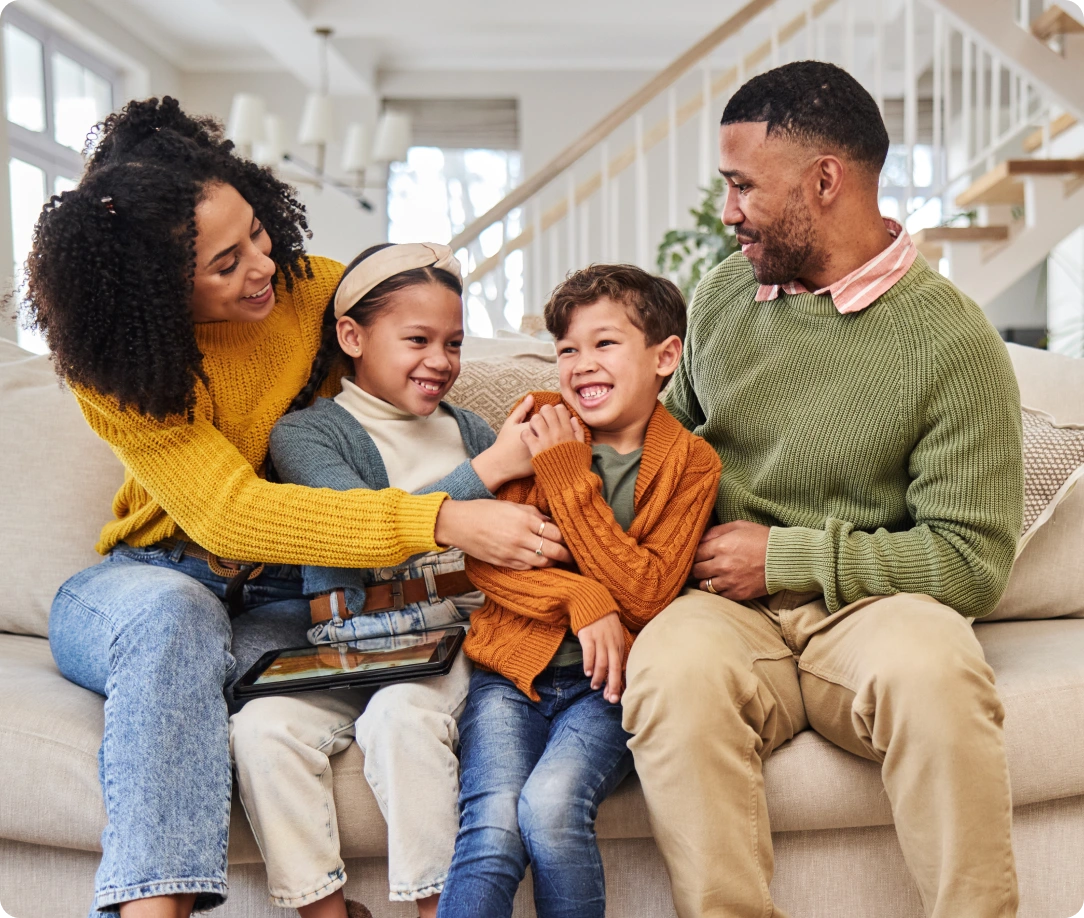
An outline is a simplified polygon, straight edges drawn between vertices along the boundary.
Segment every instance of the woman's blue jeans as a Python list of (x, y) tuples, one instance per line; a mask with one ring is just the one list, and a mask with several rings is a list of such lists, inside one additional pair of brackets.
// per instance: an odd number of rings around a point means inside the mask
[(632, 769), (632, 758), (626, 744), (630, 736), (621, 727), (621, 706), (608, 703), (599, 691), (592, 691), (580, 665), (546, 669), (534, 683), (541, 700), (535, 703), (502, 676), (478, 669), (473, 675), (468, 699), (460, 721), (461, 819), (453, 860), (438, 910), (438, 918), (500, 918), (511, 915), (514, 896), (529, 862), (533, 876), (535, 904), (538, 918), (604, 918), (605, 894), (603, 868), (593, 827), (599, 805)]
[(104, 561), (73, 576), (57, 591), (48, 626), (52, 653), (61, 673), (72, 682), (105, 696), (105, 730), (98, 760), (107, 820), (91, 912), (116, 911), (119, 903), (154, 896), (196, 893), (196, 909), (212, 908), (224, 901), (231, 794), (227, 698), (229, 686), (269, 648), (305, 645), (309, 616), (297, 567), (270, 566), (244, 587), (244, 613), (231, 622), (223, 601), (228, 580), (212, 572), (206, 562), (157, 547), (137, 549), (121, 544)]

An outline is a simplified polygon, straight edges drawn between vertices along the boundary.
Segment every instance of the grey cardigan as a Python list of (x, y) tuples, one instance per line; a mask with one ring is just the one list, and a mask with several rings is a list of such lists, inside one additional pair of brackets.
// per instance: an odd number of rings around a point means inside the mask
[[(362, 425), (345, 409), (330, 399), (320, 398), (311, 407), (283, 416), (275, 425), (270, 436), (270, 456), (278, 476), (283, 482), (337, 490), (382, 489), (390, 486), (387, 471), (377, 446)], [(303, 589), (310, 596), (341, 588), (347, 591), (347, 606), (356, 611), (363, 604), (365, 586), (375, 580), (370, 570), (311, 566), (303, 566)], [(418, 494), (445, 492), (454, 500), (486, 499), (494, 496), (481, 481), (468, 460), (439, 481), (418, 490)], [(495, 442), (495, 433), (480, 416), (442, 402), (438, 410), (447, 410), (457, 422), (468, 457), (472, 459)]]

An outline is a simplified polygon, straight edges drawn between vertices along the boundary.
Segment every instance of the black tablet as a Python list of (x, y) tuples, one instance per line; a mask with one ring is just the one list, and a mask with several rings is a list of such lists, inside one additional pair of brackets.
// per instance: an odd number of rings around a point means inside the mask
[(239, 698), (330, 689), (376, 687), (390, 683), (447, 674), (464, 640), (465, 630), (462, 626), (411, 634), (269, 651), (235, 684), (234, 695)]

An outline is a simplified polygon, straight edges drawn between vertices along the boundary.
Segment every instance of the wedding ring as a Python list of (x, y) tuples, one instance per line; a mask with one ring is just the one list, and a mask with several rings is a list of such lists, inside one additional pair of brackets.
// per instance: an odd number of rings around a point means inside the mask
[(718, 595), (712, 583), (712, 578), (708, 578), (705, 582), (705, 590), (710, 593)]
[(543, 556), (543, 548), (545, 541), (544, 537), (540, 541), (539, 547), (535, 551), (536, 556)]
[(544, 520), (540, 525), (540, 527), (537, 533), (535, 533), (541, 537), (544, 536), (544, 530), (546, 524)]

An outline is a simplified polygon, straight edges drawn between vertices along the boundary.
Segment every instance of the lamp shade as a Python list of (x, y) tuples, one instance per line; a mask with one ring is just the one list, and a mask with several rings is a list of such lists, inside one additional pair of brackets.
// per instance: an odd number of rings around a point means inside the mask
[(238, 93), (233, 96), (228, 124), (228, 136), (238, 146), (249, 146), (263, 141), (265, 105), (264, 100), (258, 95), (247, 93)]
[(320, 145), (330, 143), (333, 133), (333, 109), (331, 97), (317, 93), (310, 93), (307, 97), (304, 107), (299, 132), (299, 142), (303, 144)]
[(264, 118), (264, 140), (254, 146), (253, 158), (258, 164), (274, 166), (280, 163), (285, 153), (284, 131), (282, 120), (277, 114), (267, 114)]
[(412, 141), (412, 128), (410, 116), (402, 112), (384, 111), (377, 124), (372, 153), (372, 159), (377, 162), (395, 162), (405, 160)]
[(362, 172), (369, 164), (368, 133), (363, 124), (355, 122), (348, 125), (345, 137), (342, 164), (343, 172)]

